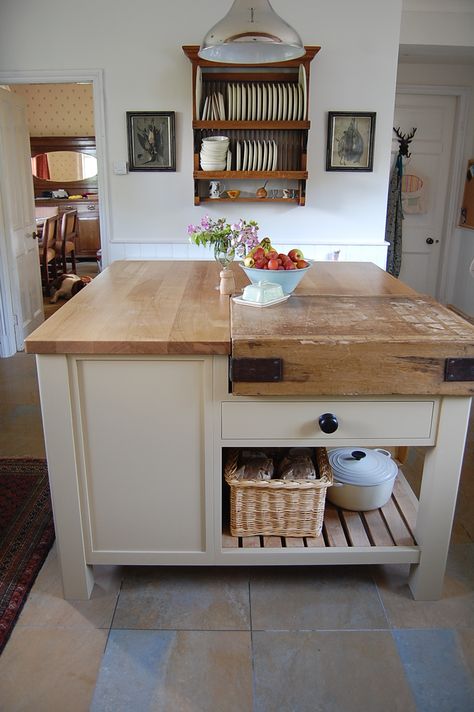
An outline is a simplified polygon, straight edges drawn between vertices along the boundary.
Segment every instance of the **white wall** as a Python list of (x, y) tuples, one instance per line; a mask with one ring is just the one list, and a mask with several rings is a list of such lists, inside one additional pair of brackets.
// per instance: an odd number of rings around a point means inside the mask
[[(401, 8), (401, 0), (298, 0), (273, 0), (273, 7), (299, 31), (305, 43), (323, 46), (311, 65), (309, 171), (306, 207), (244, 204), (193, 207), (191, 105), (191, 66), (181, 49), (182, 44), (198, 44), (205, 33), (230, 7), (230, 0), (176, 0), (170, 3), (159, 0), (83, 0), (79, 5), (69, 0), (2, 0), (0, 11), (0, 66), (1, 70), (104, 68), (108, 170), (111, 221), (110, 250), (112, 258), (126, 256), (160, 256), (160, 245), (175, 243), (178, 255), (188, 256), (186, 226), (208, 212), (233, 218), (254, 218), (275, 243), (325, 244), (324, 255), (334, 245), (383, 244)], [(177, 173), (134, 173), (116, 177), (112, 172), (112, 161), (128, 159), (125, 112), (129, 110), (174, 110), (177, 115)], [(373, 111), (377, 112), (374, 169), (372, 173), (344, 173), (324, 171), (327, 110)], [(54, 41), (43, 42), (38, 39), (50, 36), (54, 28)]]

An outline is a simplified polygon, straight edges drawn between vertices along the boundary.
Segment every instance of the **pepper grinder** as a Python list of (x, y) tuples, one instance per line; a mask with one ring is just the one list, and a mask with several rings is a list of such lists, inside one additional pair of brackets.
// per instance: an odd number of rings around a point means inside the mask
[(221, 294), (225, 295), (229, 295), (235, 292), (236, 289), (234, 277), (232, 270), (226, 266), (220, 273), (220, 283), (219, 290)]

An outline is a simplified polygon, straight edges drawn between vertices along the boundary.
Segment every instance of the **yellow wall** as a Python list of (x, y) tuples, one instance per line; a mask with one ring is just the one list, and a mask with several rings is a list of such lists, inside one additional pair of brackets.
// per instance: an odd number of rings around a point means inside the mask
[(95, 136), (94, 122), (92, 84), (26, 84), (11, 86), (12, 91), (22, 96), (26, 102), (28, 123), (31, 136)]

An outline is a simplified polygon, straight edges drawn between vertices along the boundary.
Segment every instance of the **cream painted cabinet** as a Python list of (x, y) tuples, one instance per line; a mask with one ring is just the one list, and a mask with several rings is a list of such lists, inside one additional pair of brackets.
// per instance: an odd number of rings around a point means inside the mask
[[(74, 357), (52, 356), (40, 363), (40, 378), (43, 388), (50, 378), (54, 378), (53, 399), (43, 398), (44, 417), (50, 421), (46, 434), (50, 474), (55, 497), (68, 502), (78, 496), (83, 544), (87, 564), (110, 563), (157, 564), (176, 563), (204, 563), (211, 555), (211, 544), (206, 517), (212, 449), (206, 394), (210, 393), (210, 359), (205, 357), (129, 357)], [(74, 517), (55, 522), (67, 541), (73, 536)], [(68, 465), (75, 471), (74, 481), (66, 482)], [(69, 424), (72, 431), (74, 458), (68, 445), (70, 441)], [(61, 376), (67, 375), (68, 383), (58, 387)], [(62, 422), (61, 414), (69, 410), (71, 415)]]

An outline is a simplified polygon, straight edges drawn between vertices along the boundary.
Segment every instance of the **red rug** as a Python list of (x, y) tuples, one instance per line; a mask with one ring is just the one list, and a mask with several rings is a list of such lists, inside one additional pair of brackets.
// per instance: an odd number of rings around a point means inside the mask
[(44, 562), (54, 540), (54, 529), (46, 461), (42, 459), (23, 459), (0, 459), (0, 654), (6, 644), (38, 573)]

